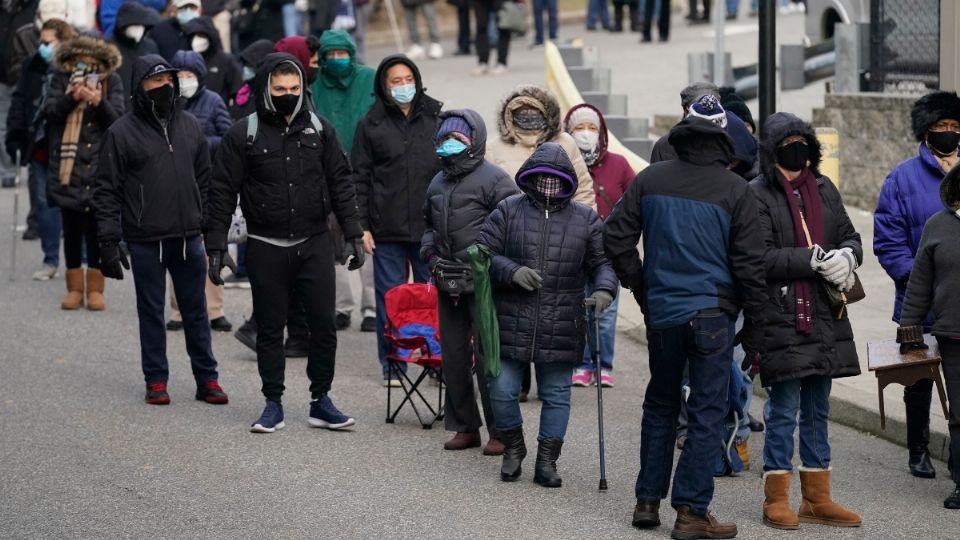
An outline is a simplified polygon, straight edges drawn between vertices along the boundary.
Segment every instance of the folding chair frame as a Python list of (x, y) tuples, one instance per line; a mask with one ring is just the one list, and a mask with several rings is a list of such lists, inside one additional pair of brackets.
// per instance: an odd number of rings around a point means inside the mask
[[(444, 383), (440, 369), (429, 365), (415, 362), (407, 362), (395, 360), (388, 358), (388, 387), (386, 423), (394, 423), (397, 416), (405, 404), (409, 403), (413, 409), (423, 429), (432, 429), (434, 423), (443, 419), (443, 395)], [(439, 381), (437, 405), (435, 409), (420, 391), (419, 386), (431, 373), (436, 375)], [(396, 409), (392, 409), (391, 400), (393, 388), (391, 384), (395, 374), (405, 395)], [(412, 380), (402, 368), (400, 364), (419, 365), (423, 368), (416, 380)], [(419, 397), (429, 413), (422, 415), (413, 398), (414, 394)], [(424, 422), (424, 415), (428, 421)]]

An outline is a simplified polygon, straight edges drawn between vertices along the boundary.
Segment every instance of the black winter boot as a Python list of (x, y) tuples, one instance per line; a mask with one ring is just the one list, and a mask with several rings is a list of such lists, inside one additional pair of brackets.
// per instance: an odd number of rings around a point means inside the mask
[(960, 484), (954, 488), (956, 489), (944, 500), (944, 508), (949, 509), (960, 509)]
[(623, 31), (624, 6), (621, 4), (615, 3), (613, 7), (614, 13), (614, 24), (610, 27), (610, 32), (614, 32), (618, 33)]
[(929, 439), (929, 420), (932, 389), (915, 384), (905, 388), (904, 396), (907, 430), (907, 444), (909, 451), (909, 468), (912, 475), (921, 478), (935, 478), (936, 472), (931, 462), (928, 449)]
[(637, 2), (629, 5), (630, 25), (630, 32), (640, 32), (642, 27), (642, 21), (641, 21), (638, 8), (640, 7)]
[(512, 482), (517, 480), (521, 474), (521, 463), (527, 454), (522, 426), (511, 430), (499, 430), (500, 439), (505, 448), (503, 455), (503, 460), (501, 468), (501, 480), (507, 482)]
[(551, 438), (539, 442), (535, 468), (534, 482), (545, 487), (562, 487), (562, 480), (557, 471), (556, 462), (560, 455), (563, 442), (561, 439)]

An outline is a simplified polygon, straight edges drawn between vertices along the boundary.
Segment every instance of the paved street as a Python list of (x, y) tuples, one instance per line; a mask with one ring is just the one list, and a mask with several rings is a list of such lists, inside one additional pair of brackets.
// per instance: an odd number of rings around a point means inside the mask
[[(647, 376), (646, 349), (627, 339), (617, 341), (617, 388), (606, 393), (608, 493), (597, 493), (596, 396), (594, 389), (575, 389), (570, 429), (559, 465), (565, 487), (549, 491), (531, 483), (533, 455), (525, 463), (523, 481), (510, 485), (498, 481), (499, 458), (483, 457), (479, 451), (445, 452), (440, 448), (447, 435), (440, 425), (429, 432), (420, 428), (409, 408), (393, 426), (383, 423), (386, 392), (381, 386), (373, 336), (354, 329), (341, 333), (334, 400), (359, 422), (353, 431), (338, 433), (309, 428), (306, 422), (308, 393), (303, 358), (287, 362), (286, 428), (273, 435), (252, 435), (246, 430), (263, 406), (254, 356), (229, 334), (214, 335), (214, 348), (231, 404), (213, 407), (193, 400), (194, 386), (180, 333), (169, 333), (172, 406), (158, 407), (144, 405), (132, 280), (108, 283), (106, 313), (60, 311), (63, 279), (41, 284), (28, 278), (38, 260), (39, 244), (20, 241), (15, 282), (8, 281), (13, 189), (0, 192), (0, 413), (0, 538), (109, 538), (132, 537), (303, 538), (668, 538), (674, 515), (666, 506), (660, 513), (665, 525), (650, 532), (630, 527), (638, 459), (640, 413)], [(714, 508), (719, 516), (739, 524), (740, 538), (955, 539), (960, 535), (960, 513), (943, 510), (942, 501), (951, 488), (941, 461), (937, 480), (918, 480), (907, 474), (905, 449), (841, 426), (831, 426), (836, 498), (862, 514), (864, 527), (848, 530), (808, 525), (793, 533), (779, 533), (760, 524), (762, 436), (751, 438), (752, 472), (718, 480)], [(424, 63), (426, 87), (449, 107), (471, 106), (491, 119), (496, 101), (515, 83), (543, 81), (542, 50), (527, 51), (525, 39), (515, 48), (508, 77), (473, 80), (465, 74), (473, 62), (465, 58)], [(226, 316), (237, 326), (250, 311), (249, 290), (226, 291)], [(536, 401), (524, 405), (528, 446), (535, 449)], [(665, 84), (673, 97), (685, 83), (684, 79)], [(795, 481), (791, 501), (799, 505), (799, 484)], [(21, 189), (21, 218), (26, 206), (26, 188)], [(753, 414), (760, 415), (761, 404), (756, 399)], [(564, 27), (565, 36), (578, 30)]]

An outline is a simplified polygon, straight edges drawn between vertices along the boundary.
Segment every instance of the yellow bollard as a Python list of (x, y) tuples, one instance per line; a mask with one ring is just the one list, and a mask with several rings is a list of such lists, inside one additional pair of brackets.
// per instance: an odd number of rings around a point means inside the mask
[(821, 163), (819, 169), (821, 174), (826, 176), (831, 179), (839, 190), (841, 184), (840, 169), (840, 153), (839, 136), (838, 132), (835, 128), (827, 127), (818, 127), (814, 130), (821, 145), (822, 157)]

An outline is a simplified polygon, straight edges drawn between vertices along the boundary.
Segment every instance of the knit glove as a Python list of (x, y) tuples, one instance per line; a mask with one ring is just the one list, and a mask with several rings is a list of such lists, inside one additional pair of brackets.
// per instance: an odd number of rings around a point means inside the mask
[(105, 242), (100, 244), (99, 243), (101, 272), (104, 276), (112, 279), (123, 280), (123, 269), (130, 270), (129, 254), (124, 246), (115, 242)]
[(930, 348), (924, 343), (923, 336), (923, 328), (919, 325), (912, 325), (910, 326), (902, 326), (897, 329), (897, 335), (896, 342), (900, 344), (900, 353), (905, 354), (913, 350), (920, 350)]
[(820, 264), (819, 271), (825, 280), (838, 287), (842, 287), (857, 267), (857, 263), (852, 251), (850, 248), (843, 248), (838, 250), (831, 250)]
[(537, 272), (530, 268), (525, 266), (522, 266), (516, 270), (512, 278), (512, 282), (517, 285), (528, 291), (533, 291), (542, 287), (542, 277)]
[(590, 297), (594, 304), (594, 316), (599, 317), (602, 311), (608, 308), (613, 303), (613, 295), (604, 290), (596, 290)]

